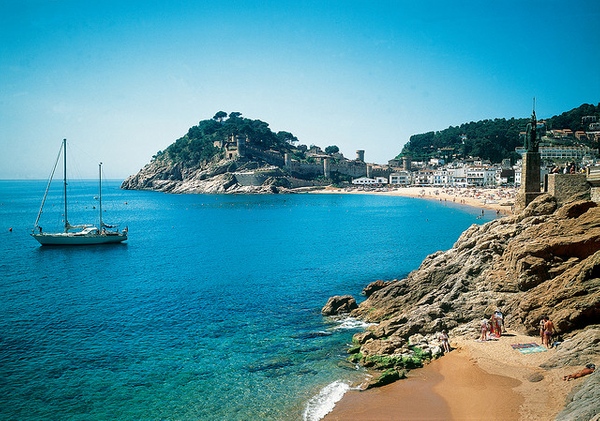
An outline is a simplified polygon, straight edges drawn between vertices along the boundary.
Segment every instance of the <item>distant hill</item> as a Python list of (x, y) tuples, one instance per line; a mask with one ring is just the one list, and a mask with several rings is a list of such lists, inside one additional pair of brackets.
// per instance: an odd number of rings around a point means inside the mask
[[(525, 131), (529, 118), (509, 119), (499, 118), (497, 119), (466, 123), (439, 131), (413, 135), (397, 157), (410, 156), (417, 160), (438, 157), (449, 159), (470, 156), (477, 157), (497, 163), (506, 158), (518, 159), (515, 148), (522, 145), (522, 141), (519, 137), (519, 133)], [(600, 105), (583, 104), (579, 107), (545, 120), (547, 130), (556, 129), (569, 129), (573, 131), (588, 130), (589, 123), (583, 121), (583, 117), (594, 116), (600, 121)], [(589, 144), (585, 146), (593, 146)]]

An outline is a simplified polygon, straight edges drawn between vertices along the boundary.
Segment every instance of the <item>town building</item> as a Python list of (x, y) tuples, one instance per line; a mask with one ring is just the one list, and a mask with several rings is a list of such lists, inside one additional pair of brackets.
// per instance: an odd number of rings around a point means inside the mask
[(409, 172), (407, 171), (401, 171), (390, 174), (389, 179), (389, 185), (407, 186), (411, 184), (411, 176)]
[[(598, 149), (593, 149), (586, 146), (540, 146), (539, 150), (542, 160), (570, 160), (579, 161), (586, 157), (598, 156)], [(525, 147), (519, 147), (515, 149), (522, 157), (525, 152)]]

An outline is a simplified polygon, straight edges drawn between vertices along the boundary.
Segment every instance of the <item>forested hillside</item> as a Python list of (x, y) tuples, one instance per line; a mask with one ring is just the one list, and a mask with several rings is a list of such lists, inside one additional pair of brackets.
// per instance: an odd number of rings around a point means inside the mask
[(185, 135), (177, 140), (163, 151), (156, 154), (155, 158), (165, 156), (175, 162), (182, 162), (192, 165), (208, 161), (222, 152), (214, 146), (214, 142), (227, 139), (231, 134), (247, 136), (253, 146), (265, 150), (274, 149), (283, 153), (292, 150), (292, 144), (298, 140), (291, 133), (282, 131), (275, 133), (270, 130), (268, 123), (258, 120), (253, 120), (242, 117), (240, 112), (233, 112), (228, 114), (220, 110), (212, 119), (200, 121), (196, 126), (191, 127)]
[[(500, 162), (506, 158), (519, 158), (514, 149), (522, 145), (522, 141), (519, 137), (519, 133), (525, 131), (530, 118), (509, 119), (499, 118), (497, 119), (466, 123), (456, 127), (452, 126), (444, 130), (413, 135), (397, 158), (404, 156), (411, 156), (415, 159), (426, 159), (432, 157), (439, 157), (449, 159), (472, 156), (490, 160), (495, 163)], [(574, 132), (588, 129), (589, 124), (582, 121), (584, 116), (595, 116), (600, 122), (600, 105), (583, 104), (579, 107), (546, 120), (546, 129), (570, 129)]]

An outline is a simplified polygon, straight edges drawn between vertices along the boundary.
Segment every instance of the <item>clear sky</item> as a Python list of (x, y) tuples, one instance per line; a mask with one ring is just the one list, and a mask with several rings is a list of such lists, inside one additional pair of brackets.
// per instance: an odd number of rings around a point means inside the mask
[(290, 131), (305, 145), (337, 145), (347, 158), (354, 158), (356, 149), (364, 149), (366, 162), (384, 163), (396, 156), (412, 134), (442, 129), (467, 122), (491, 118), (530, 117), (534, 96), (538, 118), (550, 117), (586, 103), (600, 103), (600, 0), (406, 1), (280, 1), (274, 0), (222, 1), (0, 0), (0, 179), (47, 178), (62, 139), (67, 138), (83, 177), (94, 177), (101, 160), (108, 178), (123, 178), (138, 171), (158, 151), (164, 149), (201, 120), (212, 118), (217, 111), (241, 112), (244, 117), (266, 121), (273, 131)]

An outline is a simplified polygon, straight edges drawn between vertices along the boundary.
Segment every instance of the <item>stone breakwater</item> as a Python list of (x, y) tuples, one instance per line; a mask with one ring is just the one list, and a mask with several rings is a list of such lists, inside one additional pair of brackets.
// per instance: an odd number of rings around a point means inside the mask
[[(436, 335), (444, 329), (449, 331), (451, 337), (478, 338), (481, 318), (489, 318), (497, 307), (504, 313), (506, 327), (525, 334), (538, 335), (539, 320), (546, 315), (556, 324), (557, 357), (540, 368), (548, 370), (556, 367), (579, 366), (589, 362), (599, 363), (600, 321), (600, 207), (592, 201), (576, 201), (559, 206), (555, 198), (549, 195), (541, 195), (520, 214), (498, 219), (481, 226), (474, 225), (464, 232), (450, 250), (429, 255), (419, 267), (404, 279), (378, 283), (368, 287), (368, 298), (351, 311), (350, 315), (374, 324), (365, 331), (354, 336), (353, 346), (349, 351), (353, 360), (382, 371), (385, 382), (403, 377), (404, 370), (422, 361), (442, 355), (433, 352), (439, 345)], [(599, 376), (594, 374), (582, 383), (582, 393), (575, 392), (560, 419), (567, 419), (577, 411), (600, 412), (600, 389), (596, 387)]]

